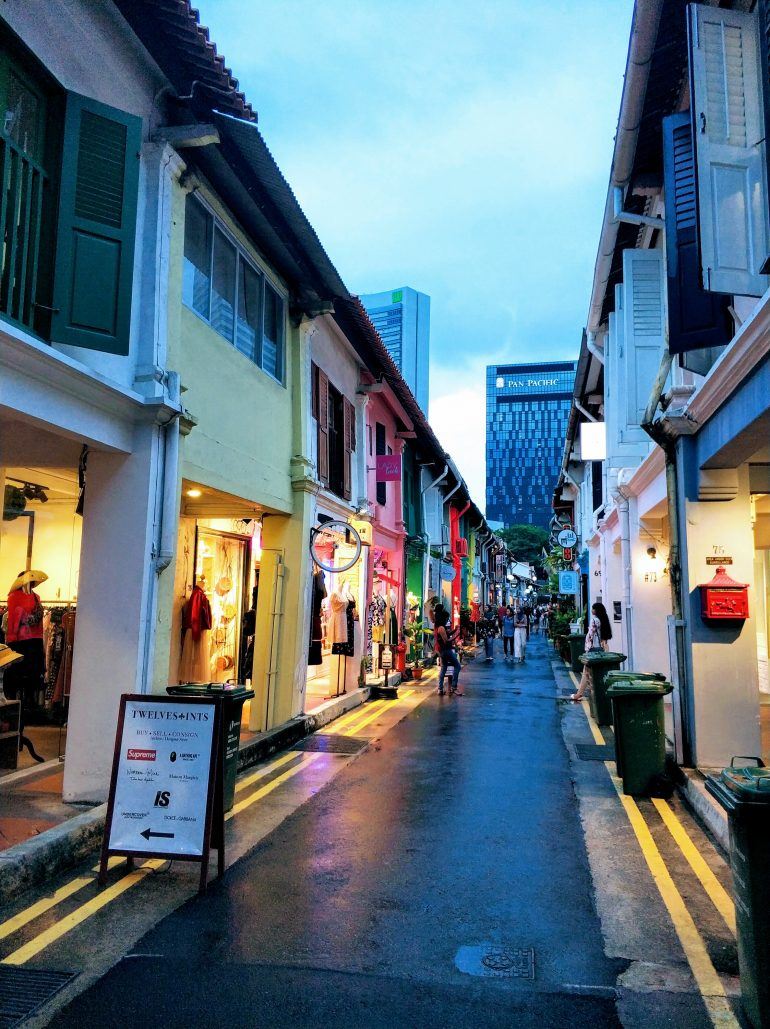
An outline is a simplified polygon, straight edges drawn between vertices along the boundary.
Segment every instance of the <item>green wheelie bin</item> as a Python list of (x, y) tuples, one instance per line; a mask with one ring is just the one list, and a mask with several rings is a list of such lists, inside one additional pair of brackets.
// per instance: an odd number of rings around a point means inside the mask
[(614, 706), (616, 722), (619, 732), (616, 742), (616, 753), (619, 757), (624, 794), (634, 796), (648, 796), (655, 785), (655, 778), (665, 773), (665, 731), (663, 697), (671, 693), (673, 688), (667, 681), (641, 680), (615, 682), (607, 688), (607, 694)]
[(214, 682), (207, 684), (190, 683), (172, 686), (168, 686), (166, 691), (169, 695), (178, 696), (214, 697), (222, 704), (221, 717), (222, 735), (220, 743), (220, 752), (223, 756), (223, 796), (224, 812), (229, 811), (233, 807), (234, 801), (240, 738), (242, 710), (245, 701), (254, 697), (254, 691), (243, 685), (234, 685)]
[(582, 669), (580, 658), (584, 652), (585, 640), (585, 635), (581, 633), (572, 633), (566, 637), (569, 645), (571, 670), (576, 674), (580, 676)]
[[(665, 682), (665, 676), (660, 673), (643, 673), (631, 671), (612, 671), (605, 676), (605, 684), (607, 688), (615, 683), (635, 680)], [(616, 717), (615, 704), (611, 699), (612, 709), (612, 724), (615, 743), (616, 762), (616, 774), (622, 777), (622, 747), (620, 743), (621, 728)]]
[[(706, 790), (728, 811), (730, 854), (735, 900), (737, 943), (742, 1003), (754, 1029), (768, 1029), (770, 1025), (770, 874), (770, 769), (762, 767), (731, 767), (723, 770), (719, 775), (706, 778)], [(760, 760), (753, 758), (733, 758), (741, 761)]]
[(582, 664), (588, 666), (591, 671), (591, 688), (589, 696), (589, 704), (592, 715), (598, 726), (609, 726), (612, 722), (612, 711), (610, 702), (607, 698), (606, 691), (605, 677), (608, 672), (619, 670), (620, 666), (626, 659), (626, 655), (616, 652), (597, 650), (584, 652), (579, 659)]

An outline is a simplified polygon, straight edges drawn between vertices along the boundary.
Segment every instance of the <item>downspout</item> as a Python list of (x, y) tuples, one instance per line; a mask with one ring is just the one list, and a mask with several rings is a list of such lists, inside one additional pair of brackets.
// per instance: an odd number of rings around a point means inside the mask
[(622, 601), (625, 618), (627, 665), (629, 669), (634, 669), (633, 628), (633, 612), (631, 600), (631, 554), (630, 531), (630, 506), (628, 497), (618, 488), (616, 499), (619, 514), (623, 592), (623, 597)]
[(573, 403), (577, 410), (586, 417), (589, 421), (593, 422), (597, 422), (599, 420), (587, 410), (577, 399), (573, 398)]
[(605, 362), (605, 357), (604, 352), (597, 347), (595, 342), (596, 334), (594, 331), (586, 334), (586, 346), (588, 351), (599, 361), (602, 366)]
[[(681, 551), (681, 539), (678, 515), (679, 476), (677, 467), (676, 440), (669, 436), (663, 426), (655, 422), (654, 417), (663, 394), (673, 361), (666, 342), (658, 371), (641, 425), (644, 430), (663, 451), (665, 460), (667, 508), (669, 527), (669, 558), (668, 563), (672, 613), (674, 621), (675, 639), (674, 657), (676, 662), (676, 680), (680, 695), (680, 715), (685, 715), (686, 705), (682, 704), (682, 699), (689, 697), (683, 633), (684, 623), (684, 606), (682, 586)], [(681, 735), (683, 750), (682, 757), (685, 764), (689, 764), (691, 756), (685, 717)]]
[[(177, 486), (179, 462), (179, 444), (180, 434), (179, 421), (180, 413), (176, 413), (164, 426), (164, 439), (163, 493), (162, 498), (160, 539), (155, 561), (155, 570), (158, 575), (169, 566), (174, 555), (177, 529)], [(170, 370), (167, 374), (167, 389), (170, 402), (175, 405), (179, 404), (181, 394), (179, 373)]]

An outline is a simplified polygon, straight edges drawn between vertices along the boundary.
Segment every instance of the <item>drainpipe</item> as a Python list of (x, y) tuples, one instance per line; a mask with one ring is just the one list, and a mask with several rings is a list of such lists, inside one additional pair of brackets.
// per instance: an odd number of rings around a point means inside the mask
[[(641, 426), (654, 442), (663, 449), (665, 460), (667, 507), (669, 526), (669, 577), (672, 613), (675, 627), (675, 641), (674, 656), (676, 664), (675, 675), (680, 693), (680, 713), (684, 716), (686, 709), (681, 700), (688, 697), (687, 666), (684, 650), (684, 604), (682, 582), (680, 528), (678, 518), (679, 479), (676, 455), (676, 440), (669, 437), (663, 426), (655, 422), (654, 417), (664, 391), (673, 360), (666, 343), (661, 359), (660, 365), (642, 421)], [(683, 750), (682, 758), (685, 764), (690, 764), (691, 757), (686, 724), (681, 734)]]
[(629, 499), (622, 491), (618, 490), (615, 498), (619, 513), (623, 594), (622, 599), (626, 634), (627, 668), (634, 669), (633, 633), (633, 613), (631, 599), (631, 560)]
[(596, 336), (596, 332), (589, 332), (586, 336), (586, 348), (603, 366), (605, 362), (604, 352), (598, 348), (595, 342)]
[[(177, 412), (165, 426), (164, 431), (163, 487), (161, 514), (161, 527), (159, 545), (155, 562), (155, 569), (158, 574), (167, 568), (173, 559), (177, 526), (177, 486), (179, 459), (179, 416)], [(167, 388), (170, 402), (175, 405), (179, 404), (181, 394), (179, 373), (170, 370), (167, 374)]]
[(573, 398), (573, 403), (577, 410), (586, 417), (589, 421), (593, 422), (597, 422), (599, 420), (587, 410), (578, 400)]

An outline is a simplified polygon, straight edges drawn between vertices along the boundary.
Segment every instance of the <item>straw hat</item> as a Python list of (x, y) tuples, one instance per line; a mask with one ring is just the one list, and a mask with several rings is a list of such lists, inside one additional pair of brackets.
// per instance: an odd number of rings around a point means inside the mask
[(45, 572), (38, 570), (27, 570), (19, 575), (14, 581), (10, 588), (9, 593), (17, 590), (28, 584), (34, 586), (46, 581), (49, 578)]
[(22, 658), (22, 655), (3, 644), (0, 644), (0, 671), (9, 665)]

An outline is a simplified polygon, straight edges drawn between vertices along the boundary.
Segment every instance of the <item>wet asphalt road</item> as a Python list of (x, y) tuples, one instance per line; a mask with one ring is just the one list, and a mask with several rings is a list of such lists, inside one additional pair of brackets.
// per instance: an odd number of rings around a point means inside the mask
[(58, 1026), (188, 1026), (317, 1027), (617, 1026), (613, 988), (623, 965), (604, 956), (583, 840), (560, 723), (549, 646), (534, 637), (524, 666), (478, 660), (463, 668), (464, 698), (430, 698), (291, 816), (203, 897), (192, 900), (161, 922), (108, 975), (74, 1001), (51, 1024)]

